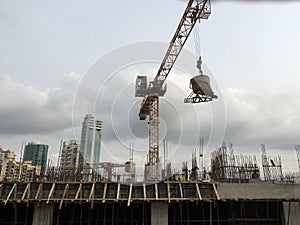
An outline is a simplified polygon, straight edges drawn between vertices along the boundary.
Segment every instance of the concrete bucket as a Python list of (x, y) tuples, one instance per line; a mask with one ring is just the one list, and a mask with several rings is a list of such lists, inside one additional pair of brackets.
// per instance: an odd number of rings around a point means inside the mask
[(210, 84), (210, 78), (206, 75), (198, 75), (191, 79), (190, 83), (190, 87), (193, 91), (195, 94), (207, 96), (214, 96), (214, 92), (213, 91)]

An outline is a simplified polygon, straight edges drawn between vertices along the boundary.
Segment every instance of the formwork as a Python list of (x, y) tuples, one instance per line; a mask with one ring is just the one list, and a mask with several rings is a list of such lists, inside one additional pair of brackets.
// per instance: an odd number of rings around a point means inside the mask
[[(239, 224), (256, 225), (283, 225), (288, 220), (295, 220), (295, 212), (290, 218), (291, 212), (299, 210), (300, 207), (288, 207), (300, 202), (300, 190), (299, 185), (278, 185), (265, 183), (255, 184), (226, 184), (200, 181), (172, 182), (168, 181), (157, 183), (134, 183), (126, 184), (107, 182), (45, 182), (23, 183), (0, 183), (0, 224), (43, 224), (47, 225), (54, 224), (70, 224), (91, 225), (105, 224), (126, 225), (141, 224), (145, 225), (158, 224), (153, 222), (153, 210), (167, 212), (162, 215), (167, 222), (160, 224), (180, 224), (189, 225), (198, 224), (209, 225), (213, 224), (220, 225), (230, 224), (235, 225)], [(48, 213), (47, 220), (38, 223), (46, 212)]]

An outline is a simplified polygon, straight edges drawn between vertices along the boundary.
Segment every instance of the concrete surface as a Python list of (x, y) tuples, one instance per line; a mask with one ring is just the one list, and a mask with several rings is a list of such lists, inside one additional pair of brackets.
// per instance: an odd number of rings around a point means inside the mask
[(39, 203), (35, 203), (34, 208), (33, 220), (32, 225), (52, 225), (53, 215), (53, 213), (54, 205), (52, 204)]
[(299, 225), (300, 223), (300, 202), (284, 202), (283, 205), (285, 217), (286, 225)]
[(243, 184), (235, 183), (223, 183), (217, 184), (217, 190), (221, 199), (251, 199), (255, 200), (262, 199), (285, 200), (289, 200), (300, 201), (300, 185), (284, 184), (286, 185), (278, 184), (273, 184), (261, 182), (259, 183), (241, 183)]
[(151, 225), (168, 225), (168, 204), (164, 202), (151, 202)]

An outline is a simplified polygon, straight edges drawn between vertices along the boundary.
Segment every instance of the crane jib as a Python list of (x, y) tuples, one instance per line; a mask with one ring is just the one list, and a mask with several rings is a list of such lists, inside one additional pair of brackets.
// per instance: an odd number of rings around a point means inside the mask
[(183, 16), (175, 33), (163, 60), (156, 76), (153, 82), (155, 87), (161, 87), (166, 79), (172, 68), (174, 64), (189, 36), (194, 26), (199, 19), (207, 19), (211, 13), (211, 6), (209, 0), (190, 0), (185, 11)]
[[(181, 20), (171, 41), (168, 49), (161, 64), (157, 74), (154, 80), (149, 83), (148, 87), (145, 87), (147, 84), (141, 89), (137, 90), (136, 97), (144, 97), (144, 101), (142, 102), (139, 115), (140, 115), (140, 119), (144, 120), (149, 113), (150, 108), (149, 105), (151, 105), (149, 101), (152, 101), (147, 97), (152, 93), (157, 93), (162, 97), (166, 92), (166, 86), (164, 86), (164, 81), (165, 81), (182, 49), (188, 38), (194, 26), (198, 20), (203, 19), (208, 19), (211, 13), (211, 9), (210, 0), (190, 0), (181, 19)], [(145, 77), (142, 79), (146, 79)]]

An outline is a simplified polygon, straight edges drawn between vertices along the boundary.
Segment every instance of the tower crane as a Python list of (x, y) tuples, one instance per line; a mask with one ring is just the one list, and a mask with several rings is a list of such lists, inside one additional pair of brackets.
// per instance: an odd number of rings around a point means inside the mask
[[(167, 87), (164, 83), (191, 32), (196, 23), (202, 19), (208, 19), (211, 13), (211, 7), (210, 0), (189, 0), (189, 1), (183, 15), (162, 62), (157, 73), (153, 81), (147, 83), (147, 76), (138, 76), (136, 80), (136, 85), (135, 96), (144, 98), (141, 104), (139, 115), (139, 120), (145, 120), (148, 115), (149, 141), (149, 150), (146, 167), (146, 179), (151, 180), (155, 180), (159, 179), (159, 97), (164, 95), (167, 91)], [(205, 93), (198, 93), (194, 91), (195, 98), (199, 99), (201, 97), (199, 101), (191, 102), (194, 103), (211, 101), (214, 96), (205, 96)], [(199, 71), (201, 71), (201, 60), (198, 64)], [(195, 99), (189, 96), (191, 100)], [(189, 100), (185, 100), (185, 102), (189, 102)]]

